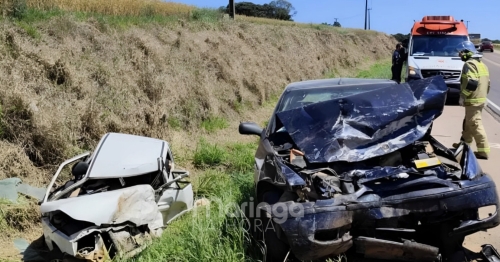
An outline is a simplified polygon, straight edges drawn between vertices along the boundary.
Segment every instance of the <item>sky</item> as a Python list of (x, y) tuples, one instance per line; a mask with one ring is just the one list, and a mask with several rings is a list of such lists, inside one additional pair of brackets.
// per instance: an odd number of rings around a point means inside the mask
[[(405, 34), (409, 33), (414, 21), (418, 21), (427, 15), (451, 15), (457, 20), (469, 21), (468, 26), (470, 34), (481, 34), (481, 38), (500, 39), (500, 0), (482, 0), (477, 2), (469, 0), (368, 0), (368, 8), (372, 9), (370, 13), (371, 17), (370, 22), (370, 29), (390, 34), (401, 33)], [(332, 24), (336, 19), (343, 27), (354, 28), (364, 28), (365, 0), (288, 0), (296, 9), (297, 13), (292, 19), (297, 22), (310, 23), (320, 23), (325, 22)], [(217, 8), (228, 4), (229, 0), (174, 0), (172, 1), (203, 7)], [(273, 0), (242, 0), (259, 4), (270, 3)], [(243, 2), (238, 0), (234, 2)]]

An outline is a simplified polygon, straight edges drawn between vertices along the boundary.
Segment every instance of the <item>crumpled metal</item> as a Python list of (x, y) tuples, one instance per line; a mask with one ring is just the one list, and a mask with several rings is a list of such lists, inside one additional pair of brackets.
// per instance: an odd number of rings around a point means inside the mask
[(305, 152), (305, 158), (311, 163), (328, 163), (340, 161), (356, 162), (391, 153), (413, 143), (423, 137), (431, 126), (434, 119), (441, 115), (445, 105), (448, 88), (442, 76), (436, 76), (400, 84), (394, 83), (361, 93), (312, 104), (302, 107), (280, 112), (277, 116), (300, 151)]

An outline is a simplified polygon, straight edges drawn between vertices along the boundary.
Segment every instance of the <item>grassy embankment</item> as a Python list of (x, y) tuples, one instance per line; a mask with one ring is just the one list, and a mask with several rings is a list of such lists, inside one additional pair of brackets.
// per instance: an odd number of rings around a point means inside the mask
[[(237, 220), (230, 220), (216, 211), (230, 203), (240, 203), (251, 196), (252, 188), (251, 172), (255, 138), (239, 136), (237, 126), (240, 120), (251, 120), (262, 124), (269, 116), (276, 98), (287, 83), (304, 79), (320, 78), (326, 75), (367, 77), (378, 73), (391, 74), (387, 63), (371, 65), (389, 56), (395, 40), (386, 35), (374, 32), (237, 16), (237, 21), (226, 20), (216, 11), (157, 1), (121, 0), (105, 1), (40, 1), (4, 0), (1, 5), (4, 16), (0, 22), (0, 158), (0, 178), (19, 177), (25, 182), (38, 186), (45, 186), (56, 165), (74, 154), (91, 149), (105, 132), (122, 132), (157, 137), (170, 141), (178, 163), (191, 171), (197, 198), (222, 199), (222, 206), (213, 201), (210, 207), (210, 217), (187, 215), (169, 226), (163, 238), (135, 259), (143, 261), (167, 260), (176, 261), (243, 260), (258, 256)], [(33, 200), (22, 198), (20, 205), (0, 203), (0, 247), (0, 258), (15, 257), (12, 240), (21, 237), (31, 241), (41, 236), (38, 208)]]

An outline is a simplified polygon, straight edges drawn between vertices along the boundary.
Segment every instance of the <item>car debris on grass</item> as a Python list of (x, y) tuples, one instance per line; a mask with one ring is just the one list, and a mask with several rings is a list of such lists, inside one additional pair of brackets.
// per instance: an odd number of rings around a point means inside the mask
[(18, 202), (18, 193), (28, 196), (35, 199), (39, 201), (44, 198), (45, 191), (43, 188), (39, 188), (31, 186), (27, 184), (22, 183), (22, 179), (15, 177), (0, 180), (0, 199), (5, 199), (14, 204)]
[[(498, 226), (500, 222), (499, 211), (500, 206), (495, 184), (490, 175), (483, 172), (470, 147), (464, 143), (457, 149), (449, 149), (431, 136), (432, 123), (443, 111), (448, 89), (442, 77), (438, 76), (402, 84), (389, 80), (336, 78), (292, 83), (285, 88), (265, 129), (252, 122), (241, 122), (239, 129), (240, 134), (260, 136), (260, 141), (255, 156), (255, 173), (254, 178), (258, 203), (255, 218), (261, 223), (253, 223), (255, 235), (264, 242), (267, 248), (267, 261), (282, 261), (289, 256), (304, 260), (313, 260), (341, 254), (351, 249), (367, 258), (408, 261), (444, 261), (461, 250), (465, 236)], [(491, 206), (493, 210), (488, 217), (480, 218), (478, 209)]]

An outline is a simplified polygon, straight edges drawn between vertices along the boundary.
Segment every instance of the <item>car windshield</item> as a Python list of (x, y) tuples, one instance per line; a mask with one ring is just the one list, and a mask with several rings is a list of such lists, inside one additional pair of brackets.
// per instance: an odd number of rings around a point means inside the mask
[(284, 94), (281, 102), (276, 110), (276, 113), (293, 109), (305, 106), (311, 104), (335, 99), (349, 96), (378, 88), (387, 86), (387, 82), (386, 84), (376, 84), (356, 86), (352, 85), (329, 87), (322, 88), (306, 89), (293, 90)]
[(410, 53), (411, 56), (418, 56), (416, 55), (425, 56), (436, 56), (457, 57), (458, 55), (457, 46), (464, 41), (468, 41), (467, 36), (457, 36), (445, 35), (443, 36), (413, 36), (412, 43), (412, 49)]

